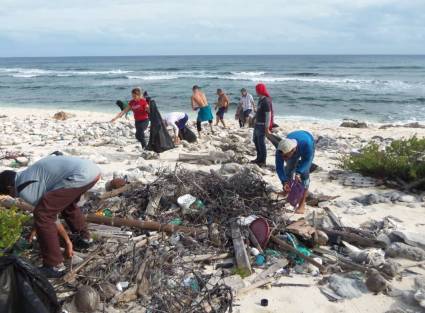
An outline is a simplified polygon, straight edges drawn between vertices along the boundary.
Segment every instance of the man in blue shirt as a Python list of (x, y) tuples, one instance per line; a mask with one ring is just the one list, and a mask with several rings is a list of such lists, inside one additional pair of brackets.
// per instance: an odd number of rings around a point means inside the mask
[(284, 193), (286, 194), (290, 192), (290, 181), (294, 179), (302, 183), (306, 189), (302, 199), (295, 212), (298, 214), (304, 214), (305, 210), (305, 206), (310, 180), (309, 175), (315, 152), (315, 144), (313, 136), (307, 131), (300, 130), (289, 133), (286, 138), (283, 139), (279, 142), (276, 153), (276, 170), (279, 178), (283, 185)]

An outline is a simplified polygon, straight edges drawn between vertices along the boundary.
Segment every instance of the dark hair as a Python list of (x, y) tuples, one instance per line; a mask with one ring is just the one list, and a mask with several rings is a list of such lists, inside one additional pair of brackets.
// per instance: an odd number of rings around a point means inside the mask
[(241, 93), (247, 92), (248, 91), (244, 88), (242, 88), (241, 91)]
[(0, 194), (3, 194), (8, 195), (9, 193), (8, 187), (13, 187), (15, 184), (16, 171), (6, 170), (0, 173)]
[(222, 93), (223, 92), (222, 89), (218, 88), (220, 89), (217, 89), (217, 93)]
[(132, 89), (131, 93), (134, 94), (142, 95), (141, 94), (141, 89), (137, 87), (137, 88)]
[(143, 97), (146, 98), (150, 97), (149, 96), (148, 92), (146, 91), (143, 92)]
[(197, 85), (194, 85), (192, 89), (193, 91), (202, 89)]
[(116, 103), (116, 105), (121, 106), (125, 105), (124, 104), (121, 100), (117, 100)]

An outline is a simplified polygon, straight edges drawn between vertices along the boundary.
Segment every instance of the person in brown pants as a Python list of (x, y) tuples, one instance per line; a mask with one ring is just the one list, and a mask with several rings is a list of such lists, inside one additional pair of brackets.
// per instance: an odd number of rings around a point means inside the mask
[[(60, 248), (58, 233), (65, 239), (67, 254), (72, 255), (73, 245), (77, 248), (88, 248), (92, 241), (83, 215), (77, 204), (81, 196), (95, 185), (100, 177), (100, 168), (92, 162), (74, 157), (58, 156), (50, 156), (37, 162), (22, 172), (6, 171), (0, 173), (0, 194), (7, 194), (13, 197), (19, 197), (35, 207), (34, 212), (35, 227), (43, 260), (42, 272), (49, 278), (61, 277), (64, 273), (62, 264), (63, 258)], [(75, 238), (73, 244), (69, 240), (65, 230), (58, 220), (59, 213), (63, 217)]]

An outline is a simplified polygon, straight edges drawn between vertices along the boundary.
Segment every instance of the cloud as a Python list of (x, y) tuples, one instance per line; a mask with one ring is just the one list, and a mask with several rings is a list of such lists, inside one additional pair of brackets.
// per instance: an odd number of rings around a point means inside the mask
[(425, 2), (417, 0), (404, 1), (384, 0), (359, 0), (345, 1), (335, 0), (295, 1), (283, 0), (243, 1), (205, 0), (201, 1), (187, 0), (174, 1), (166, 0), (67, 1), (27, 0), (0, 0), (0, 39), (0, 55), (7, 56), (34, 54), (49, 55), (71, 55), (78, 54), (93, 55), (128, 54), (165, 54), (218, 53), (222, 54), (253, 53), (424, 53), (425, 19)]

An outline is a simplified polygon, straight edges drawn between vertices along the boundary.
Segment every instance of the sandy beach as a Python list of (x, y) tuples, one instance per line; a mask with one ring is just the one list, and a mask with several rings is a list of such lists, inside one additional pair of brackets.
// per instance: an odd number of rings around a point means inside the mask
[[(17, 108), (4, 108), (0, 120), (0, 151), (20, 152), (29, 156), (29, 165), (58, 149), (66, 154), (90, 159), (98, 163), (102, 170), (102, 178), (96, 186), (94, 190), (104, 191), (105, 183), (115, 175), (128, 176), (130, 181), (140, 181), (146, 183), (154, 180), (156, 171), (161, 168), (174, 168), (177, 162), (181, 167), (206, 171), (215, 170), (227, 175), (230, 167), (219, 164), (192, 164), (178, 161), (180, 154), (205, 154), (219, 151), (222, 141), (232, 140), (234, 144), (247, 150), (247, 154), (236, 152), (236, 157), (243, 157), (247, 160), (255, 158), (255, 149), (251, 140), (252, 129), (240, 129), (229, 113), (226, 117), (231, 126), (228, 130), (216, 126), (214, 135), (207, 133), (205, 127), (205, 135), (195, 144), (184, 143), (176, 148), (158, 155), (142, 152), (140, 145), (134, 137), (134, 128), (132, 118), (128, 120), (122, 119), (114, 124), (109, 123), (114, 114), (107, 113), (76, 111), (67, 111), (74, 116), (64, 121), (57, 121), (52, 118), (56, 111), (52, 110)], [(383, 143), (391, 139), (408, 138), (414, 135), (425, 137), (425, 129), (401, 127), (380, 129), (381, 124), (369, 124), (367, 128), (349, 128), (339, 127), (340, 122), (315, 122), (278, 120), (279, 129), (276, 133), (283, 135), (293, 130), (301, 129), (310, 131), (318, 141), (314, 163), (320, 168), (312, 174), (310, 191), (315, 194), (322, 194), (339, 197), (326, 204), (338, 215), (345, 225), (356, 227), (365, 222), (372, 220), (380, 221), (389, 216), (396, 220), (401, 228), (417, 233), (423, 233), (425, 229), (425, 194), (410, 196), (384, 186), (357, 187), (344, 185), (340, 179), (330, 179), (330, 173), (339, 169), (339, 159), (342, 155), (359, 150), (372, 139)], [(308, 287), (273, 287), (269, 289), (256, 289), (237, 300), (234, 312), (274, 312), (278, 313), (321, 312), (371, 312), (375, 313), (392, 311), (403, 305), (399, 298), (385, 295), (366, 294), (358, 298), (335, 303), (328, 300), (316, 286), (322, 277), (304, 273), (282, 278), (277, 282), (312, 285)], [(383, 195), (392, 192), (400, 193), (397, 201), (358, 206), (351, 203), (352, 199), (371, 194)], [(260, 170), (264, 179), (278, 190), (282, 187), (274, 170), (274, 147), (268, 142), (267, 168)], [(404, 290), (412, 290), (414, 274), (391, 282), (393, 288)], [(1, 160), (0, 170), (10, 169), (10, 160)], [(265, 297), (269, 300), (269, 307), (261, 307), (258, 302)], [(308, 207), (306, 216), (315, 210), (320, 214), (321, 208)], [(408, 265), (414, 262), (400, 259), (401, 265)], [(295, 220), (299, 217), (288, 212), (288, 218)], [(420, 274), (425, 274), (425, 269), (414, 268)], [(190, 123), (192, 130), (195, 121), (191, 119)]]

